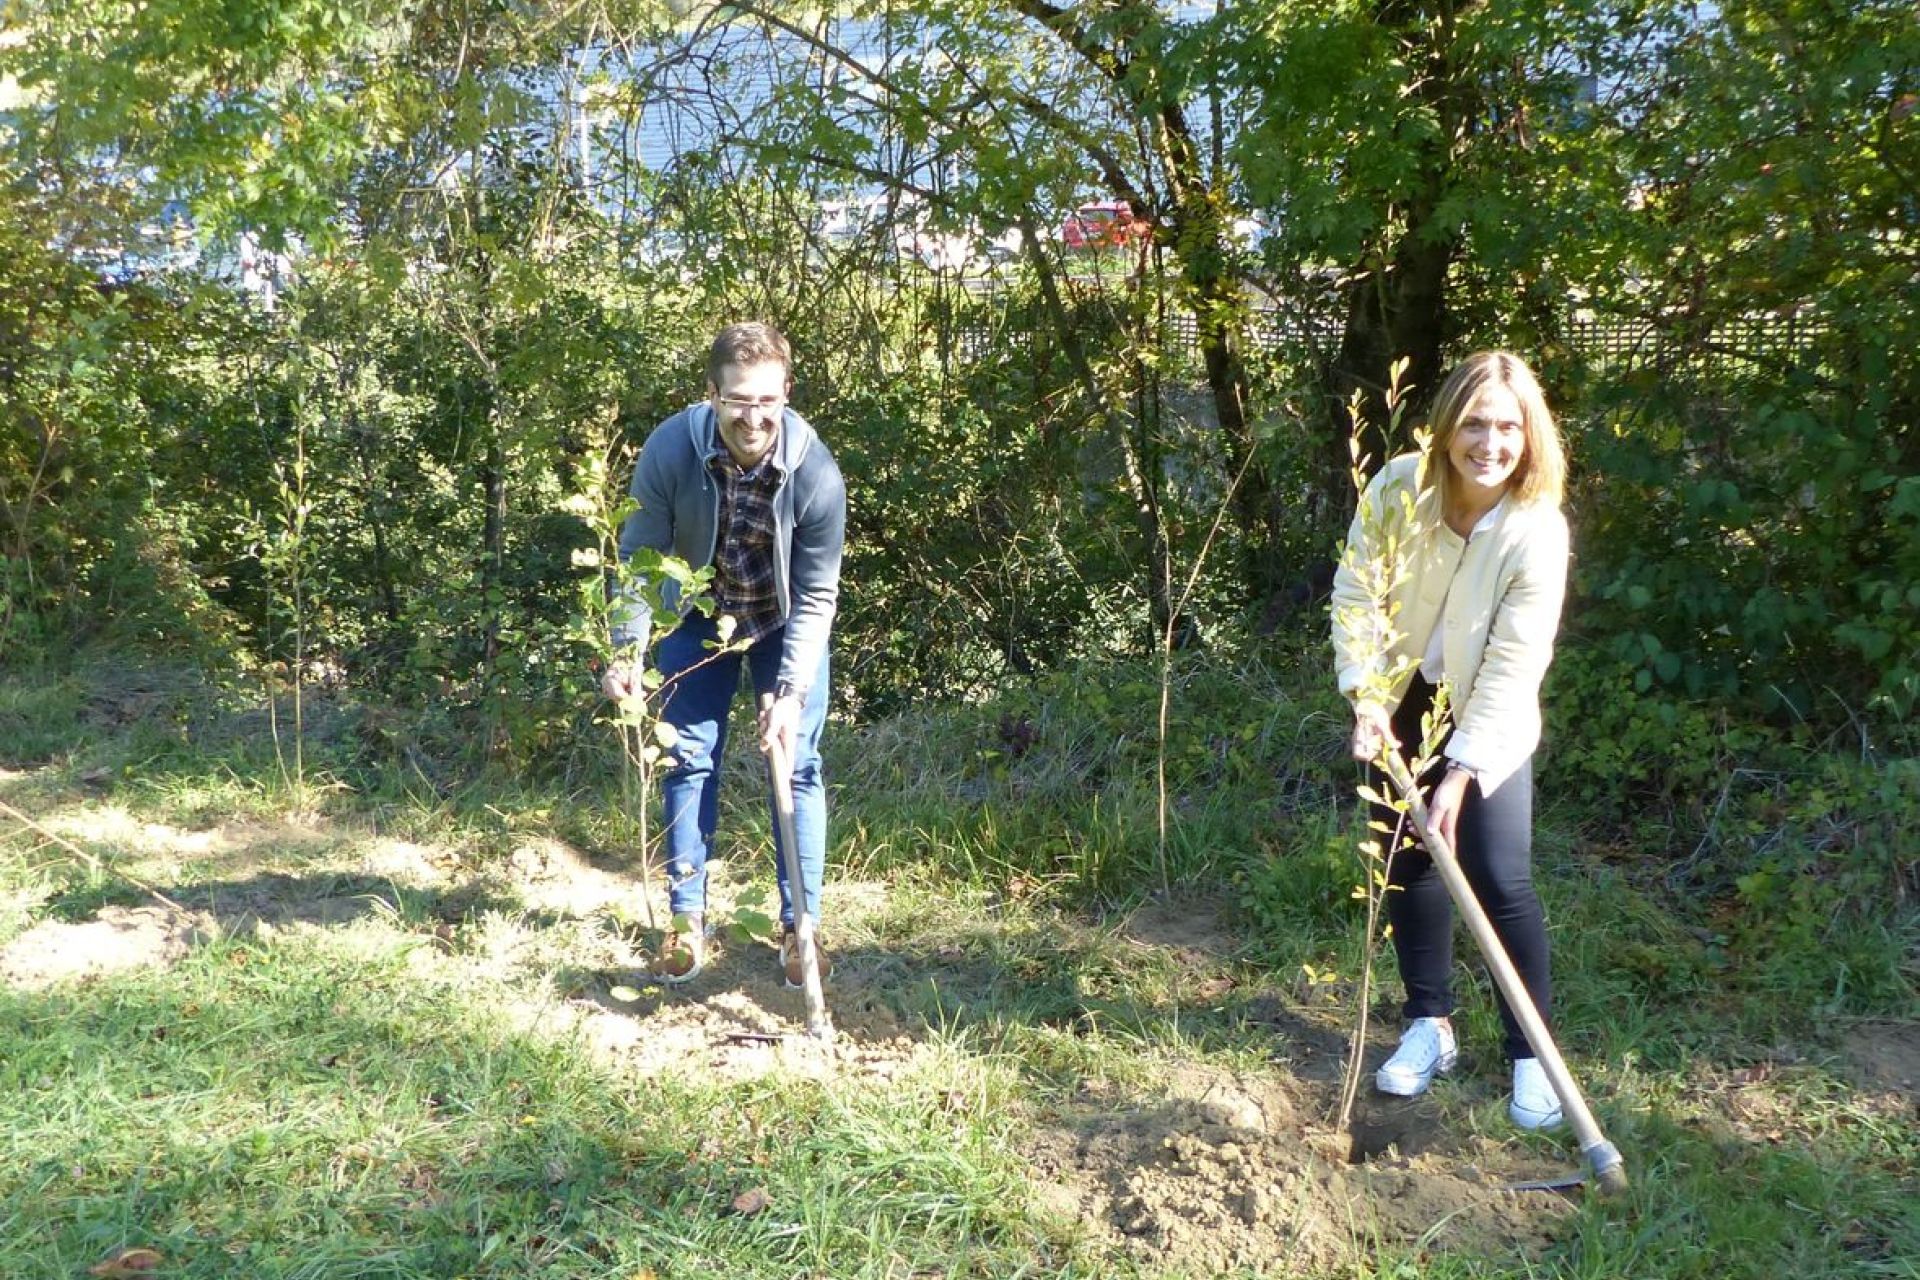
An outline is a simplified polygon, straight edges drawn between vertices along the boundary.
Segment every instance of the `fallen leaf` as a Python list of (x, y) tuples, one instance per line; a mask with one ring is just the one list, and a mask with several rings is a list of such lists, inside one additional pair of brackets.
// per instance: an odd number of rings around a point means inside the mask
[(771, 1200), (767, 1191), (763, 1188), (756, 1187), (735, 1197), (732, 1203), (733, 1211), (744, 1216), (750, 1216), (760, 1213), (770, 1206)]
[(641, 994), (635, 987), (624, 985), (617, 985), (610, 989), (609, 994), (612, 999), (625, 1003), (631, 1003), (640, 1000)]
[(1211, 1002), (1220, 999), (1235, 987), (1236, 983), (1233, 978), (1226, 976), (1214, 976), (1206, 979), (1199, 983), (1195, 990), (1195, 995), (1200, 1001)]
[(150, 1248), (133, 1247), (117, 1250), (89, 1269), (89, 1275), (105, 1280), (126, 1280), (130, 1277), (141, 1277), (154, 1275), (165, 1259), (159, 1252)]

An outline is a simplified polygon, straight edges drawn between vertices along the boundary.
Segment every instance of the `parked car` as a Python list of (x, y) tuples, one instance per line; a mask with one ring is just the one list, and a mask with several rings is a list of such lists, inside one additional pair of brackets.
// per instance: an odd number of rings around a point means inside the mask
[(908, 194), (895, 197), (870, 196), (822, 201), (813, 215), (810, 239), (812, 251), (822, 255), (835, 254), (864, 243), (869, 249), (891, 254), (892, 260), (903, 263), (914, 262), (934, 271), (963, 272), (978, 265), (981, 255), (975, 246), (980, 236), (977, 227), (943, 229), (919, 200)]
[(978, 255), (990, 265), (998, 265), (1021, 260), (1027, 244), (1027, 238), (1020, 226), (1009, 227), (992, 237), (983, 237), (978, 244)]
[(903, 258), (911, 258), (931, 270), (951, 272), (964, 271), (975, 265), (976, 254), (974, 238), (962, 232), (943, 232), (928, 226), (899, 226), (895, 232), (895, 251)]
[(1126, 201), (1101, 201), (1083, 204), (1066, 217), (1060, 229), (1061, 242), (1068, 250), (1092, 250), (1132, 246), (1150, 237), (1153, 225), (1145, 218), (1135, 214)]

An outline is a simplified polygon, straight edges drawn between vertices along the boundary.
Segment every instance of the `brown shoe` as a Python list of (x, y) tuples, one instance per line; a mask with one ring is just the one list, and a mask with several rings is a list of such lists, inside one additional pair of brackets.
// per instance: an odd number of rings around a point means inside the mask
[(693, 914), (675, 919), (686, 924), (685, 932), (676, 927), (668, 935), (666, 942), (653, 966), (653, 975), (669, 985), (683, 984), (697, 977), (704, 968), (707, 944), (703, 915)]
[[(788, 989), (801, 989), (804, 984), (802, 954), (797, 934), (793, 929), (785, 929), (779, 949), (779, 959), (785, 984)], [(824, 984), (830, 977), (833, 965), (816, 931), (814, 938), (814, 952), (818, 962), (820, 980)]]

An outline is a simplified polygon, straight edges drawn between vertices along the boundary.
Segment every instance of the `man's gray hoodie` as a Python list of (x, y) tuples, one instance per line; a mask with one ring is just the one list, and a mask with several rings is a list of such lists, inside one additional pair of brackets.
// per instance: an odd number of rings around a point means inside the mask
[[(836, 608), (845, 529), (845, 486), (829, 450), (802, 415), (785, 408), (771, 460), (779, 478), (772, 505), (775, 523), (774, 571), (778, 603), (786, 625), (778, 682), (803, 702), (822, 662)], [(618, 544), (623, 563), (642, 547), (681, 558), (696, 570), (711, 565), (715, 555), (720, 494), (706, 460), (724, 447), (716, 434), (716, 414), (704, 401), (670, 417), (651, 433), (640, 454), (630, 492), (640, 507), (625, 521)], [(637, 643), (644, 651), (652, 627), (647, 602), (629, 594), (615, 603), (612, 639), (616, 647)], [(665, 608), (683, 611), (676, 582), (666, 581), (659, 591)]]

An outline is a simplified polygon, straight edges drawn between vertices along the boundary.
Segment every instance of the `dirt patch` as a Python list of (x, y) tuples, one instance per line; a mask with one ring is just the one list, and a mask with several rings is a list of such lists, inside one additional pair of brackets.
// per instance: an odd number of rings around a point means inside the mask
[(207, 919), (158, 906), (124, 907), (110, 905), (86, 922), (45, 921), (0, 948), (0, 979), (17, 989), (36, 990), (108, 974), (174, 964), (208, 933)]
[(597, 1000), (582, 1008), (583, 1030), (597, 1051), (635, 1074), (645, 1076), (696, 1072), (704, 1077), (748, 1081), (773, 1074), (884, 1080), (897, 1076), (924, 1048), (921, 1042), (885, 1018), (849, 1004), (837, 989), (829, 997), (836, 1037), (828, 1044), (804, 1035), (804, 1014), (799, 993), (775, 992), (776, 982), (765, 982), (766, 991), (726, 990), (699, 997), (657, 996), (642, 988), (639, 1004), (654, 1004), (652, 1011), (635, 1017)]
[(1345, 1267), (1382, 1244), (1428, 1251), (1534, 1255), (1544, 1248), (1572, 1206), (1554, 1195), (1505, 1193), (1502, 1184), (1559, 1170), (1525, 1154), (1509, 1155), (1490, 1144), (1459, 1145), (1449, 1138), (1435, 1114), (1418, 1105), (1394, 1105), (1363, 1117), (1359, 1130), (1369, 1161), (1350, 1164), (1356, 1144), (1317, 1123), (1323, 1101), (1296, 1096), (1290, 1081), (1251, 1080), (1190, 1067), (1178, 1073), (1164, 1097), (1081, 1098), (1039, 1123), (1032, 1160), (1043, 1184), (1037, 1199), (1058, 1216), (1074, 1217), (1107, 1243), (1150, 1265), (1214, 1274), (1236, 1268), (1284, 1273)]
[(643, 917), (649, 888), (636, 870), (599, 868), (577, 850), (557, 839), (532, 839), (521, 844), (508, 856), (506, 869), (520, 896), (529, 906), (561, 915), (582, 917), (609, 910), (631, 920)]
[(574, 978), (575, 1005), (590, 1043), (626, 1070), (642, 1076), (682, 1072), (695, 1063), (705, 1075), (750, 1080), (774, 1072), (890, 1078), (921, 1051), (925, 1031), (908, 1027), (882, 997), (876, 956), (857, 950), (833, 950), (834, 970), (825, 995), (836, 1036), (829, 1046), (806, 1037), (804, 995), (785, 988), (774, 948), (763, 941), (722, 936), (711, 942), (707, 966), (695, 983), (676, 988), (652, 980), (646, 970), (649, 948), (636, 945), (618, 967)]
[(458, 858), (448, 850), (397, 839), (379, 838), (365, 848), (360, 860), (360, 868), (368, 874), (384, 877), (405, 885), (427, 887), (445, 884), (452, 878), (451, 873), (458, 865)]
[(1856, 1082), (1863, 1088), (1899, 1095), (1909, 1106), (1920, 1104), (1920, 1023), (1903, 1021), (1862, 1023), (1849, 1032), (1842, 1043), (1845, 1059)]
[(1243, 944), (1243, 939), (1227, 926), (1225, 903), (1209, 898), (1168, 902), (1150, 901), (1133, 911), (1121, 925), (1119, 931), (1122, 937), (1142, 945), (1168, 949), (1187, 962), (1217, 961), (1232, 956)]

